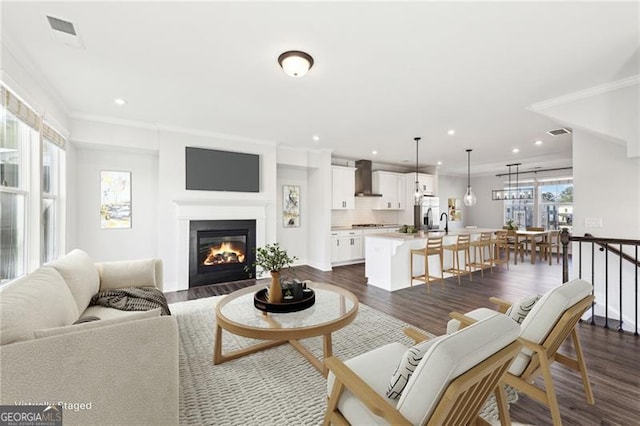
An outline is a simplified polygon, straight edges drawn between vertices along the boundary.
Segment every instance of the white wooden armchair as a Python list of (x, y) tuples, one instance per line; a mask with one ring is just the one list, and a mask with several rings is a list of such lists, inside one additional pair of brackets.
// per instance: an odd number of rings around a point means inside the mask
[[(545, 293), (535, 304), (520, 325), (520, 337), (523, 347), (504, 378), (504, 382), (529, 396), (533, 399), (549, 407), (553, 423), (557, 426), (562, 424), (560, 412), (552, 378), (551, 365), (555, 361), (571, 369), (580, 373), (588, 405), (595, 403), (576, 326), (581, 317), (594, 301), (591, 283), (577, 278)], [(461, 328), (487, 317), (495, 315), (496, 311), (481, 307), (464, 315), (452, 312), (447, 328), (447, 333), (457, 332)], [(572, 358), (558, 352), (559, 347), (571, 336), (576, 356)], [(505, 313), (512, 304), (497, 298), (489, 298), (492, 302), (498, 304), (498, 312)], [(542, 374), (544, 389), (537, 386), (532, 382)]]
[(435, 339), (409, 379), (399, 399), (391, 399), (386, 396), (386, 391), (395, 368), (408, 348), (399, 343), (392, 343), (343, 362), (333, 356), (324, 361), (330, 372), (328, 378), (328, 403), (323, 424), (353, 424), (450, 425), (487, 424), (477, 415), (491, 392), (495, 392), (502, 425), (510, 424), (505, 396), (500, 381), (521, 348), (518, 338), (518, 324), (503, 315), (496, 314), (450, 335)]

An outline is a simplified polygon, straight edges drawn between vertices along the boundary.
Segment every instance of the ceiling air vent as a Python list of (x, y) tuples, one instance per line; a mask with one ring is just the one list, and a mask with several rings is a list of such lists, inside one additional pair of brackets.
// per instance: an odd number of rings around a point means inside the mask
[(53, 39), (65, 45), (75, 48), (83, 49), (84, 45), (80, 36), (77, 25), (70, 21), (45, 14), (47, 25), (51, 29), (50, 33)]
[(556, 136), (573, 133), (572, 132), (572, 130), (568, 128), (562, 128), (558, 129), (552, 130), (545, 132), (548, 134), (555, 136)]
[(73, 23), (47, 15), (47, 19), (52, 29), (58, 31), (71, 35), (75, 36), (77, 35), (74, 27)]

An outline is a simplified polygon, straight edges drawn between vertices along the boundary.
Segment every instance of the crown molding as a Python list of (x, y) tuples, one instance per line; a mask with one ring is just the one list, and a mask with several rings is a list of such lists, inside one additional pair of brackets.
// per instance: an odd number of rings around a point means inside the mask
[(635, 75), (630, 77), (596, 86), (590, 88), (553, 98), (533, 104), (526, 108), (527, 109), (535, 112), (539, 112), (553, 107), (570, 103), (585, 99), (617, 90), (636, 85), (640, 85), (640, 75)]

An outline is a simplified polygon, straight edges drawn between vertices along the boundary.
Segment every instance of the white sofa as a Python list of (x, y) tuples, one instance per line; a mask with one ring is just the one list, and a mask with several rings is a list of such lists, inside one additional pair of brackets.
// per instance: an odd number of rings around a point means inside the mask
[[(84, 251), (74, 250), (54, 262), (0, 288), (0, 405), (62, 403), (64, 424), (178, 424), (178, 334), (176, 318), (169, 316), (160, 316), (160, 309), (144, 312), (131, 312), (96, 306), (88, 306), (92, 296), (99, 291), (135, 286), (154, 286), (162, 290), (162, 262), (158, 259), (95, 263)], [(74, 324), (77, 320), (89, 316), (98, 316), (99, 321)]]

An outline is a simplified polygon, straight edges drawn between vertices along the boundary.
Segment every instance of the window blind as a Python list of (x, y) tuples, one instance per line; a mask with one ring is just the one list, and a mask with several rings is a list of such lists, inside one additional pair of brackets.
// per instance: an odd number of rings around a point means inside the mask
[(47, 122), (43, 122), (42, 130), (42, 134), (43, 138), (51, 142), (60, 148), (65, 149), (66, 142), (66, 138), (57, 131), (51, 127)]
[(8, 111), (29, 126), (38, 131), (40, 130), (40, 118), (37, 113), (3, 85), (0, 85), (0, 94), (2, 101), (2, 103)]

